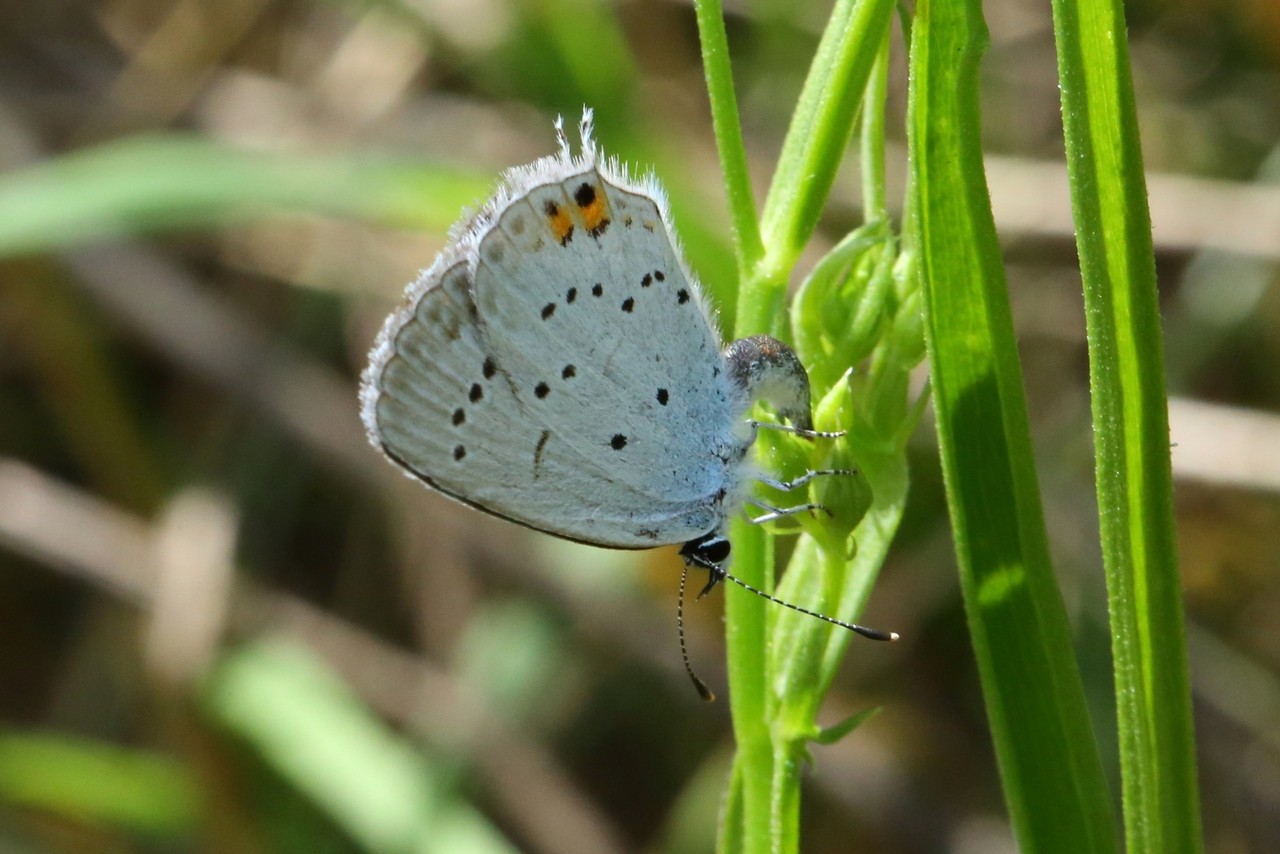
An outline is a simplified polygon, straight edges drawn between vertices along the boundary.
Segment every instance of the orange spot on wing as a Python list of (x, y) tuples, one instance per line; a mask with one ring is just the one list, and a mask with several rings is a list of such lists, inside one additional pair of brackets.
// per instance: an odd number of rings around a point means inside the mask
[(608, 207), (603, 193), (597, 193), (591, 203), (580, 208), (585, 227), (589, 232), (596, 233), (602, 225), (608, 221)]
[(548, 225), (558, 243), (565, 244), (570, 237), (574, 229), (574, 223), (568, 212), (563, 207), (549, 202), (544, 211)]

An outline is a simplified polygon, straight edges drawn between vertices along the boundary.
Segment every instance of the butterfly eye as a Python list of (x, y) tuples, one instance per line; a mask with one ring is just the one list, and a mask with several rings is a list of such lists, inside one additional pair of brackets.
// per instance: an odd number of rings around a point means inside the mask
[(728, 539), (722, 537), (718, 537), (702, 545), (699, 551), (702, 557), (714, 564), (720, 564), (725, 562), (729, 558), (731, 551), (731, 546)]

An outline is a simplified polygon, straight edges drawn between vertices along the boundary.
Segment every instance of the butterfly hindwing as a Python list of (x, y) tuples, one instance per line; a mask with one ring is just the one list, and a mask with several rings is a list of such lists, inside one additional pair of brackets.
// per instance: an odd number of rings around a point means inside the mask
[(440, 491), (493, 514), (566, 537), (603, 545), (638, 547), (668, 542), (660, 533), (676, 529), (675, 542), (687, 528), (710, 524), (696, 509), (689, 523), (670, 528), (670, 519), (690, 516), (681, 502), (654, 502), (653, 497), (610, 479), (608, 468), (579, 457), (570, 447), (554, 441), (548, 428), (528, 411), (514, 389), (515, 383), (479, 326), (466, 262), (460, 262), (436, 265), (405, 307), (388, 321), (385, 345), (377, 348), (365, 385), (365, 418), (383, 451), (396, 463)]

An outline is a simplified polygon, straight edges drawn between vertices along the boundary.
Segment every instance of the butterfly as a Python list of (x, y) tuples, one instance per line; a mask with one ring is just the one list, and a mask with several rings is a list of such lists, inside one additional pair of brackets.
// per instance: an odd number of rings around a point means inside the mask
[[(843, 470), (813, 471), (788, 482), (759, 473), (749, 458), (758, 428), (780, 429), (810, 438), (842, 435), (812, 430), (809, 378), (794, 350), (770, 336), (752, 336), (723, 346), (708, 302), (682, 257), (664, 191), (652, 176), (634, 179), (616, 159), (604, 157), (593, 140), (591, 111), (585, 110), (579, 128), (581, 149), (574, 155), (558, 121), (559, 152), (505, 172), (493, 198), (451, 230), (446, 247), (413, 284), (379, 332), (360, 386), (361, 414), (370, 442), (404, 472), (443, 494), (490, 514), (570, 540), (608, 548), (639, 549), (679, 543), (686, 565), (709, 570), (702, 596), (725, 578), (784, 605), (877, 639), (897, 637), (830, 618), (776, 599), (729, 574), (726, 520), (749, 504), (767, 512), (751, 521), (762, 522), (818, 509), (811, 503), (775, 508), (750, 495), (755, 481), (791, 492), (819, 475), (848, 474)], [(768, 402), (787, 424), (751, 421), (745, 416), (757, 400)]]

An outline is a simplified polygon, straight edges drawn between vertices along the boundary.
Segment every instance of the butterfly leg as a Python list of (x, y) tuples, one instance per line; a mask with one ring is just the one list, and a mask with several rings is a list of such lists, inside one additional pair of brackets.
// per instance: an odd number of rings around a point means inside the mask
[(818, 476), (833, 475), (843, 475), (847, 476), (856, 474), (856, 470), (848, 469), (826, 469), (822, 470), (811, 470), (791, 481), (782, 481), (759, 475), (756, 480), (772, 488), (788, 492), (806, 485)]
[(749, 420), (748, 424), (755, 429), (765, 428), (793, 434), (805, 438), (839, 438), (846, 435), (846, 431), (819, 431), (797, 427), (791, 425), (772, 422)]
[(812, 511), (823, 511), (830, 515), (831, 511), (823, 505), (814, 503), (807, 503), (786, 508), (779, 508), (751, 498), (746, 503), (763, 509), (769, 512), (757, 517), (748, 517), (753, 524), (761, 524), (781, 518), (797, 515)]

